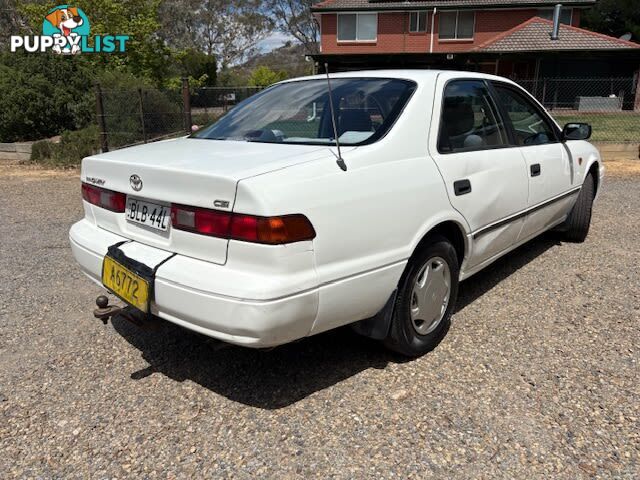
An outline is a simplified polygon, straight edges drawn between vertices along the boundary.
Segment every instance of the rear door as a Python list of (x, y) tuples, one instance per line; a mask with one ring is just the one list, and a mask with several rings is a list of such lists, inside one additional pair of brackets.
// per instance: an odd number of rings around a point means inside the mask
[(528, 197), (528, 178), (526, 165), (518, 147), (512, 144), (509, 133), (490, 93), (489, 85), (482, 79), (451, 79), (447, 74), (438, 76), (438, 82), (429, 145), (430, 152), (436, 163), (445, 182), (450, 202), (467, 220), (473, 235), (473, 244), (468, 263), (469, 268), (479, 264), (506, 249), (516, 242), (525, 219), (520, 214), (526, 209)]
[(568, 151), (560, 140), (560, 133), (554, 123), (537, 103), (531, 99), (529, 95), (516, 86), (500, 82), (492, 82), (495, 89), (497, 102), (503, 110), (503, 114), (512, 129), (514, 138), (526, 163), (529, 181), (528, 212), (520, 239), (527, 238), (539, 233), (558, 221), (567, 211), (572, 201), (572, 163)]

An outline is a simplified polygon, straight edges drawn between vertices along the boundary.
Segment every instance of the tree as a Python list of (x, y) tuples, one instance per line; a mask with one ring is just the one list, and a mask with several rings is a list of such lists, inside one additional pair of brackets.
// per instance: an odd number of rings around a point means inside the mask
[(265, 87), (283, 80), (287, 78), (286, 72), (280, 71), (276, 72), (265, 66), (260, 66), (253, 71), (249, 79), (249, 85), (252, 86)]
[(15, 0), (0, 0), (0, 32), (4, 32), (0, 36), (0, 48), (8, 50), (9, 39), (11, 35), (17, 35), (29, 30), (29, 27), (24, 16), (20, 14), (17, 8), (17, 4)]
[(318, 0), (268, 0), (268, 5), (276, 20), (277, 27), (284, 33), (291, 35), (303, 45), (307, 55), (318, 53), (318, 48), (319, 26), (311, 10), (312, 5)]
[(216, 85), (217, 69), (216, 57), (194, 49), (186, 49), (176, 55), (176, 59), (180, 66), (182, 76), (192, 77), (197, 79), (204, 78), (203, 86), (212, 86)]
[(640, 11), (637, 0), (599, 0), (594, 7), (585, 13), (582, 23), (585, 27), (611, 36), (618, 37), (628, 32), (632, 33), (633, 37), (635, 41), (640, 41)]
[[(171, 53), (158, 34), (160, 29), (159, 12), (160, 0), (83, 0), (81, 7), (88, 17), (91, 25), (91, 35), (129, 35), (130, 39), (127, 45), (127, 51), (123, 53), (81, 55), (98, 68), (117, 69), (129, 68), (134, 74), (152, 79), (157, 83), (161, 83), (168, 73), (171, 62)], [(41, 31), (43, 19), (51, 5), (47, 3), (33, 1), (21, 3), (17, 10), (28, 20), (32, 33), (37, 34)]]
[(256, 45), (273, 30), (273, 22), (267, 15), (259, 0), (171, 0), (163, 2), (161, 9), (162, 26), (161, 35), (170, 46), (179, 49), (194, 48), (216, 56), (222, 69), (242, 61), (255, 52)]
[(46, 138), (57, 134), (64, 130), (74, 130), (86, 126), (91, 120), (95, 107), (95, 98), (92, 90), (91, 79), (93, 72), (88, 62), (82, 60), (71, 62), (61, 56), (55, 55), (36, 55), (17, 52), (0, 54), (0, 133), (0, 142), (8, 142)]

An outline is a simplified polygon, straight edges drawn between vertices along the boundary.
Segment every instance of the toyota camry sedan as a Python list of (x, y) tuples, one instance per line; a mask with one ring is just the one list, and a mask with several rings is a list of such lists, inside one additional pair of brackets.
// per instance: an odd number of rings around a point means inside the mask
[[(87, 157), (83, 160), (81, 175), (84, 218), (71, 227), (70, 240), (75, 258), (88, 277), (123, 301), (130, 310), (153, 322), (159, 318), (226, 342), (251, 347), (271, 347), (346, 325), (407, 356), (418, 356), (434, 348), (446, 332), (455, 306), (459, 282), (467, 279), (503, 255), (549, 229), (559, 230), (567, 241), (582, 242), (588, 234), (593, 203), (602, 185), (603, 168), (600, 154), (588, 141), (592, 127), (576, 122), (560, 127), (537, 101), (518, 85), (503, 78), (470, 72), (399, 70), (356, 72), (307, 77), (280, 82), (241, 103), (216, 122), (189, 136)], [(96, 316), (107, 317), (121, 311), (101, 295)]]

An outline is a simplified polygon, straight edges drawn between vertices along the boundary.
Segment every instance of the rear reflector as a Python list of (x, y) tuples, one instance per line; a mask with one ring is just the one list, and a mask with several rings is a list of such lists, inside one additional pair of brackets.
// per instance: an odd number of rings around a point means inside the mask
[(121, 213), (125, 211), (126, 201), (126, 195), (122, 193), (109, 190), (82, 182), (82, 198), (89, 203), (114, 212)]
[(315, 239), (315, 232), (312, 225), (304, 215), (298, 214), (273, 217), (264, 217), (235, 213), (225, 212), (181, 205), (172, 205), (171, 217), (173, 228), (216, 237), (249, 242), (267, 244), (283, 244)]

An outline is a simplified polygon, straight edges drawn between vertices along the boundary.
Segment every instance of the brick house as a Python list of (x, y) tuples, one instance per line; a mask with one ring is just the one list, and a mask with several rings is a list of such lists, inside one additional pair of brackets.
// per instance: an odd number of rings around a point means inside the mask
[(413, 0), (394, 1), (376, 0), (324, 0), (314, 5), (313, 11), (320, 25), (321, 37), (320, 53), (314, 57), (321, 67), (326, 62), (331, 70), (345, 70), (361, 68), (408, 67), (431, 67), (476, 70), (519, 79), (535, 79), (553, 77), (637, 77), (640, 64), (640, 44), (614, 38), (579, 28), (584, 10), (594, 5), (597, 0), (563, 0), (560, 18), (561, 24), (559, 39), (551, 39), (553, 11), (559, 0), (545, 0), (534, 2), (527, 0), (437, 0), (433, 1)]

